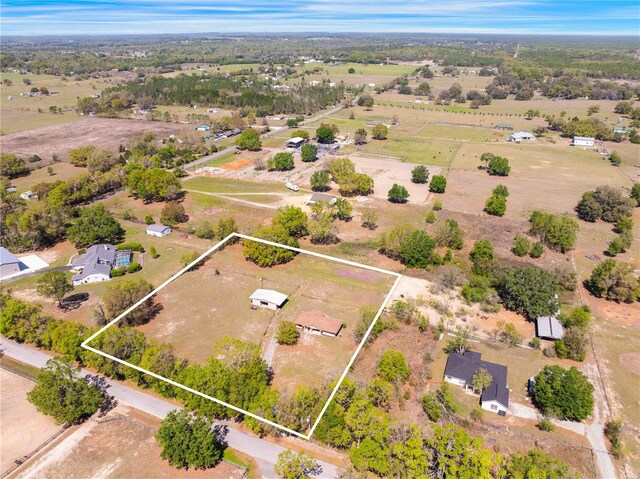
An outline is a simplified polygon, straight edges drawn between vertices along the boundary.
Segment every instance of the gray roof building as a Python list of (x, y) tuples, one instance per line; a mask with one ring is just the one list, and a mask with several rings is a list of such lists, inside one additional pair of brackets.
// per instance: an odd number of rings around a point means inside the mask
[(21, 263), (21, 261), (12, 253), (7, 249), (4, 247), (0, 247), (0, 266), (3, 265)]
[(89, 276), (96, 274), (108, 277), (112, 268), (115, 266), (117, 252), (115, 246), (108, 244), (99, 244), (89, 247), (85, 253), (78, 258), (71, 262), (74, 268), (82, 268), (81, 272), (73, 276), (72, 280), (76, 284), (82, 281)]
[(467, 351), (463, 354), (453, 353), (448, 356), (447, 362), (444, 375), (464, 381), (467, 385), (471, 385), (474, 374), (481, 368), (486, 369), (493, 378), (489, 387), (483, 391), (480, 398), (481, 402), (490, 401), (497, 401), (506, 408), (509, 406), (509, 390), (507, 386), (507, 367), (505, 366), (481, 360), (481, 353), (471, 351)]
[(555, 317), (538, 317), (536, 320), (536, 335), (539, 337), (551, 339), (562, 339), (564, 336), (564, 329), (562, 325), (559, 320)]
[(274, 290), (264, 289), (256, 289), (249, 299), (253, 302), (262, 303), (266, 303), (277, 307), (281, 307), (287, 300), (288, 296), (287, 295)]
[(338, 200), (335, 196), (324, 193), (313, 193), (307, 200), (306, 204), (314, 204), (320, 202), (326, 202), (332, 205)]

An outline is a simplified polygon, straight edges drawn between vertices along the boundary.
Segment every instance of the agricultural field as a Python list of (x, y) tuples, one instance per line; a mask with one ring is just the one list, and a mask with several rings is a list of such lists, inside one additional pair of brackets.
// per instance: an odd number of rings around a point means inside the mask
[[(396, 278), (388, 275), (301, 254), (289, 263), (266, 269), (246, 260), (242, 255), (242, 245), (236, 244), (212, 253), (202, 266), (185, 273), (157, 293), (156, 300), (163, 308), (150, 322), (138, 328), (149, 338), (173, 345), (178, 355), (197, 363), (204, 363), (212, 353), (214, 343), (226, 337), (233, 337), (259, 345), (266, 361), (272, 365), (275, 375), (274, 384), (292, 387), (299, 384), (318, 386), (322, 381), (335, 379), (344, 368), (355, 350), (354, 331), (363, 307), (379, 308)], [(277, 346), (275, 334), (278, 324), (283, 321), (295, 322), (302, 313), (322, 313), (345, 327), (340, 336), (335, 338), (302, 333), (298, 346)], [(290, 297), (284, 306), (276, 311), (251, 307), (249, 296), (258, 288), (276, 290)], [(317, 374), (310, 378), (307, 371), (311, 364), (317, 365)]]

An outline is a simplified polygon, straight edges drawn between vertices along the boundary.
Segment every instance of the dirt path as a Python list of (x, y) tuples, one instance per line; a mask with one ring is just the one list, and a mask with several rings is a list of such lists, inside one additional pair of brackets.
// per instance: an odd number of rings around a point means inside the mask
[(256, 207), (265, 208), (273, 210), (277, 210), (280, 205), (264, 204), (250, 201), (237, 198), (224, 194), (220, 194), (189, 189), (184, 189), (184, 191), (206, 195), (220, 198), (245, 204)]

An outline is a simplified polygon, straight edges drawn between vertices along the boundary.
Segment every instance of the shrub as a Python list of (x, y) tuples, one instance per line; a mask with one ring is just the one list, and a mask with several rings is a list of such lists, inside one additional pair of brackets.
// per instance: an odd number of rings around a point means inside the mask
[(153, 215), (146, 215), (145, 218), (145, 223), (148, 225), (154, 224), (155, 222), (152, 216)]
[(409, 378), (411, 371), (406, 362), (404, 355), (400, 352), (390, 349), (382, 353), (377, 369), (378, 375), (384, 380), (394, 384), (398, 381), (403, 383)]
[(540, 349), (541, 342), (539, 338), (538, 337), (534, 337), (528, 343), (531, 348), (538, 350)]
[(138, 262), (133, 262), (129, 264), (126, 269), (127, 271), (127, 273), (134, 273), (139, 271), (143, 268), (142, 267)]
[(267, 161), (267, 167), (269, 170), (286, 171), (292, 170), (295, 166), (294, 161), (293, 154), (285, 152), (278, 153), (272, 158)]
[(442, 210), (442, 202), (439, 200), (435, 200), (433, 204), (432, 209), (434, 211), (438, 211)]
[(503, 196), (494, 194), (486, 201), (485, 206), (485, 210), (488, 214), (501, 217), (505, 214), (506, 210), (506, 198)]
[(172, 226), (178, 223), (186, 222), (189, 219), (185, 212), (184, 206), (181, 204), (176, 202), (170, 201), (165, 204), (161, 211), (160, 218), (160, 222), (165, 225)]
[(515, 236), (514, 245), (512, 248), (512, 252), (517, 256), (522, 257), (526, 255), (530, 252), (531, 244), (528, 238), (523, 235), (519, 234)]
[(499, 156), (493, 156), (489, 161), (487, 170), (489, 175), (502, 176), (508, 176), (511, 168), (510, 168), (508, 160), (506, 158)]
[(125, 271), (125, 270), (117, 268), (115, 268), (110, 271), (110, 276), (111, 278), (124, 276), (126, 272)]
[(299, 335), (296, 325), (290, 321), (282, 321), (278, 326), (276, 337), (278, 343), (286, 345), (293, 345), (297, 343)]
[(382, 124), (377, 124), (372, 128), (371, 135), (373, 139), (380, 140), (386, 140), (388, 135), (388, 129), (386, 125)]
[(441, 175), (433, 175), (429, 188), (431, 192), (438, 193), (444, 193), (446, 189), (447, 182), (445, 177)]
[(329, 187), (331, 180), (330, 174), (326, 171), (322, 170), (321, 171), (317, 171), (312, 174), (310, 180), (311, 185), (313, 190), (318, 191), (326, 191)]
[(540, 430), (546, 432), (550, 432), (554, 431), (555, 427), (555, 426), (548, 417), (543, 417), (539, 422), (536, 427)]
[(318, 149), (316, 145), (310, 144), (306, 144), (301, 147), (301, 158), (303, 162), (313, 162), (317, 160), (317, 155)]
[(153, 246), (151, 246), (149, 252), (152, 258), (155, 259), (159, 257), (160, 256), (155, 247)]
[(328, 125), (322, 125), (316, 129), (316, 137), (319, 143), (326, 144), (332, 143), (335, 139), (335, 135), (333, 129)]
[(535, 259), (540, 258), (543, 253), (543, 246), (541, 242), (535, 242), (532, 246), (530, 251), (529, 252), (530, 257)]
[(403, 186), (397, 184), (393, 184), (392, 188), (388, 191), (388, 200), (393, 203), (406, 203), (408, 199), (409, 195), (407, 189)]
[(139, 252), (145, 252), (145, 250), (143, 246), (138, 242), (129, 242), (131, 243), (127, 243), (121, 244), (116, 246), (116, 250), (129, 250)]
[(425, 165), (420, 165), (415, 167), (412, 171), (412, 175), (411, 182), (419, 184), (423, 184), (427, 183), (429, 176), (429, 172)]
[(505, 197), (505, 198), (509, 196), (509, 192), (507, 187), (505, 185), (499, 184), (491, 192), (495, 195), (500, 195)]
[(435, 213), (433, 210), (429, 210), (431, 211), (428, 211), (425, 217), (425, 222), (428, 224), (432, 224), (436, 222), (437, 218)]

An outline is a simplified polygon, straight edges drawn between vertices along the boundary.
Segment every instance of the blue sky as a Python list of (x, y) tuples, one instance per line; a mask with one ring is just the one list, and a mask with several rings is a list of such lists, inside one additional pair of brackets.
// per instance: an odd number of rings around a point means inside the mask
[(71, 0), (0, 0), (0, 26), (3, 35), (155, 33), (189, 33), (208, 32), (231, 33), (256, 32), (397, 32), (480, 33), (640, 35), (640, 0), (372, 0), (100, 0), (93, 1)]

